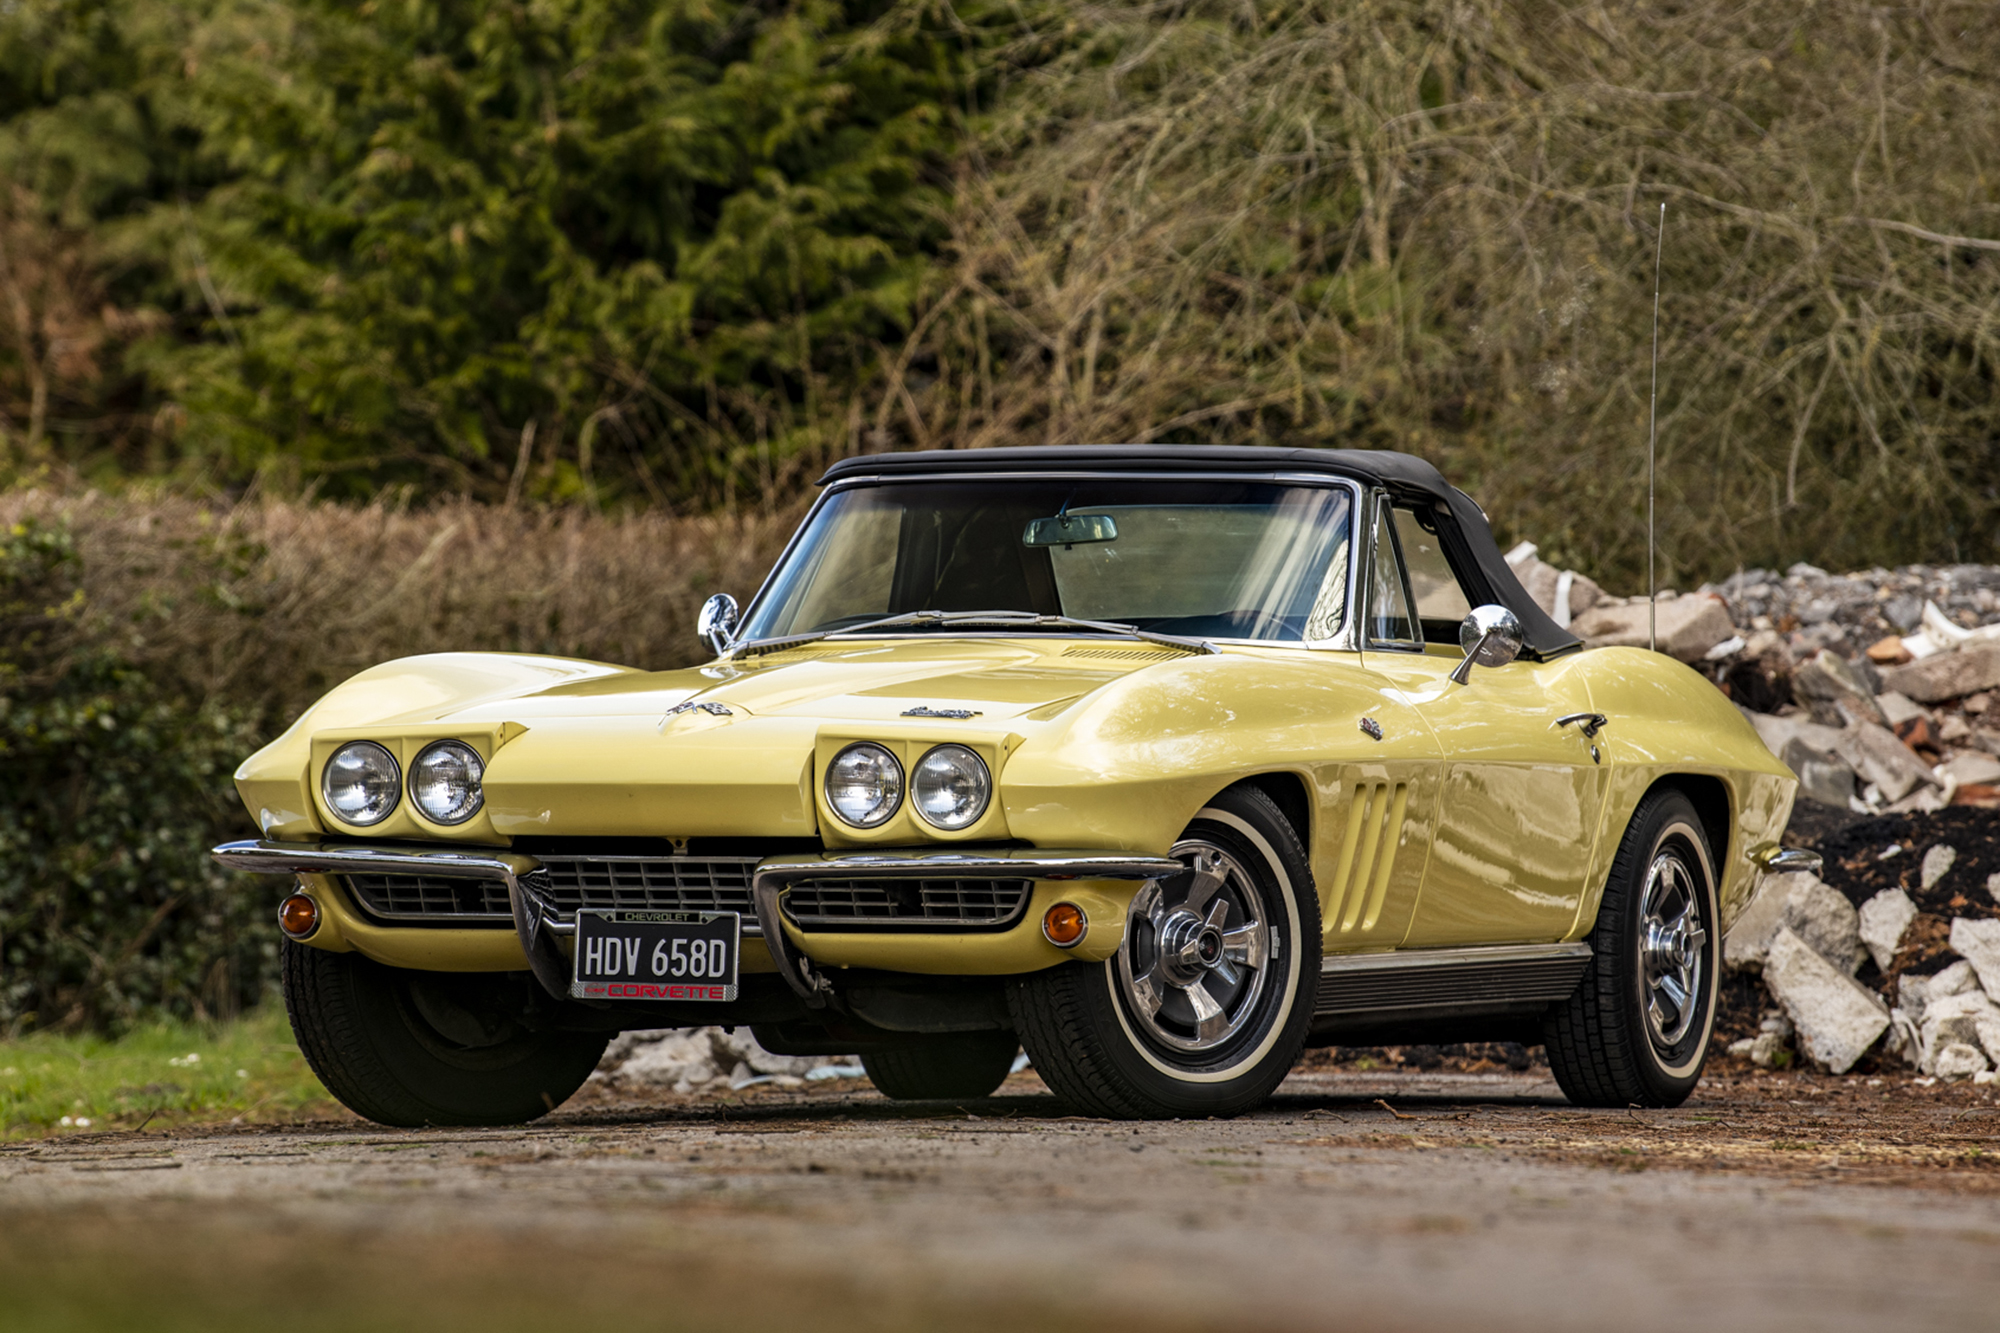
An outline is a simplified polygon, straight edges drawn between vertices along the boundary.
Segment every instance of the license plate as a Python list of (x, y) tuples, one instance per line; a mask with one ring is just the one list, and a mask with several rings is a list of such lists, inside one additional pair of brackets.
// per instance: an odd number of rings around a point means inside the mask
[(578, 998), (689, 1001), (732, 1001), (737, 998), (740, 915), (728, 912), (578, 911), (571, 995)]

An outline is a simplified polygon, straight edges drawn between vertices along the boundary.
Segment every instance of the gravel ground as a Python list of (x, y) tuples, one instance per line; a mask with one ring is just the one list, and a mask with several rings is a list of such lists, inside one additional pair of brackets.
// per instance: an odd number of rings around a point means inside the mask
[(394, 1311), (430, 1328), (459, 1322), (425, 1313), (477, 1276), (482, 1299), (519, 1298), (504, 1328), (598, 1315), (643, 1327), (911, 1327), (1681, 1329), (1692, 1319), (1732, 1329), (1986, 1327), (2000, 1295), (2000, 1111), (1986, 1089), (1755, 1071), (1727, 1064), (1678, 1111), (1582, 1112), (1563, 1103), (1544, 1073), (1299, 1073), (1266, 1111), (1237, 1120), (1132, 1125), (1065, 1117), (1030, 1071), (984, 1103), (892, 1105), (858, 1084), (750, 1090), (726, 1099), (585, 1100), (524, 1131), (396, 1131), (360, 1124), (76, 1136), (0, 1148), (0, 1307), (29, 1289), (73, 1315), (105, 1272), (173, 1272), (181, 1302), (220, 1299), (188, 1284), (178, 1247), (251, 1256), (273, 1284), (235, 1297), (284, 1302), (308, 1272), (341, 1267), (349, 1295), (377, 1275), (401, 1296)]

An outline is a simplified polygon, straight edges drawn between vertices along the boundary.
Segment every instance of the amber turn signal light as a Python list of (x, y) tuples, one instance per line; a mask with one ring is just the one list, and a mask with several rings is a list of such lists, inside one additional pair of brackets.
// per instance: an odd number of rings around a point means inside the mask
[(284, 899), (278, 909), (278, 922), (284, 934), (296, 940), (306, 940), (316, 931), (320, 920), (319, 908), (315, 900), (305, 894), (295, 892)]
[(1049, 908), (1044, 917), (1042, 927), (1043, 934), (1050, 943), (1062, 948), (1071, 948), (1082, 940), (1088, 928), (1087, 916), (1082, 909), (1068, 902), (1059, 902)]

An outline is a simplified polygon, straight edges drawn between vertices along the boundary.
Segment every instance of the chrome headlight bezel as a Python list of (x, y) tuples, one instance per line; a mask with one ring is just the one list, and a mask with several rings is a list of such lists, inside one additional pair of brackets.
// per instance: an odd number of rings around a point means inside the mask
[[(476, 816), (484, 808), (483, 784), (484, 761), (476, 749), (467, 743), (456, 739), (442, 739), (426, 745), (413, 760), (406, 781), (407, 792), (413, 807), (425, 820), (440, 826), (451, 827), (463, 824)], [(464, 762), (469, 772), (470, 801), (444, 814), (434, 813), (420, 793), (420, 784), (429, 765), (447, 754)]]
[[(960, 832), (978, 823), (990, 809), (993, 793), (991, 773), (983, 758), (968, 746), (958, 743), (943, 743), (928, 750), (913, 767), (910, 781), (911, 805), (923, 823), (946, 832)], [(951, 804), (935, 814), (927, 797), (944, 794)], [(952, 783), (962, 783), (966, 791), (950, 794)]]
[[(400, 767), (393, 753), (380, 743), (368, 740), (354, 740), (339, 745), (328, 758), (322, 770), (321, 797), (334, 818), (352, 827), (371, 827), (389, 818), (400, 805), (403, 784)], [(376, 776), (373, 780), (378, 793), (386, 794), (386, 802), (371, 815), (365, 808), (357, 812), (344, 809), (334, 795), (336, 776), (344, 758), (351, 755), (358, 759), (372, 760), (376, 766)], [(366, 784), (369, 779), (362, 777), (350, 780)]]
[[(874, 829), (886, 824), (902, 807), (906, 785), (901, 763), (887, 747), (874, 742), (856, 742), (843, 747), (829, 763), (822, 784), (822, 793), (829, 808), (842, 823), (857, 829)], [(842, 779), (844, 762), (873, 760), (884, 779), (878, 785), (883, 791), (873, 805), (854, 814), (852, 801), (844, 808), (842, 798), (836, 795), (836, 784)], [(845, 785), (858, 785), (858, 774)]]

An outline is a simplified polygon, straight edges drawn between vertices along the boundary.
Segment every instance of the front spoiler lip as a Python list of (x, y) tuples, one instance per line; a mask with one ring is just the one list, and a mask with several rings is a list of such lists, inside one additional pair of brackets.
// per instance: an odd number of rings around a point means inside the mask
[[(765, 943), (784, 981), (812, 1008), (824, 1008), (833, 994), (831, 984), (785, 934), (778, 900), (791, 884), (819, 878), (1083, 879), (1151, 880), (1177, 874), (1185, 867), (1172, 858), (1084, 849), (1006, 849), (976, 853), (936, 850), (777, 855), (762, 861), (752, 873), (752, 900)], [(447, 848), (405, 843), (359, 844), (293, 843), (245, 840), (221, 844), (210, 853), (217, 862), (234, 870), (282, 874), (418, 873), (500, 881), (506, 884), (515, 927), (534, 975), (553, 997), (568, 1000), (570, 965), (555, 938), (574, 931), (526, 880), (542, 863), (532, 856), (492, 847)]]

